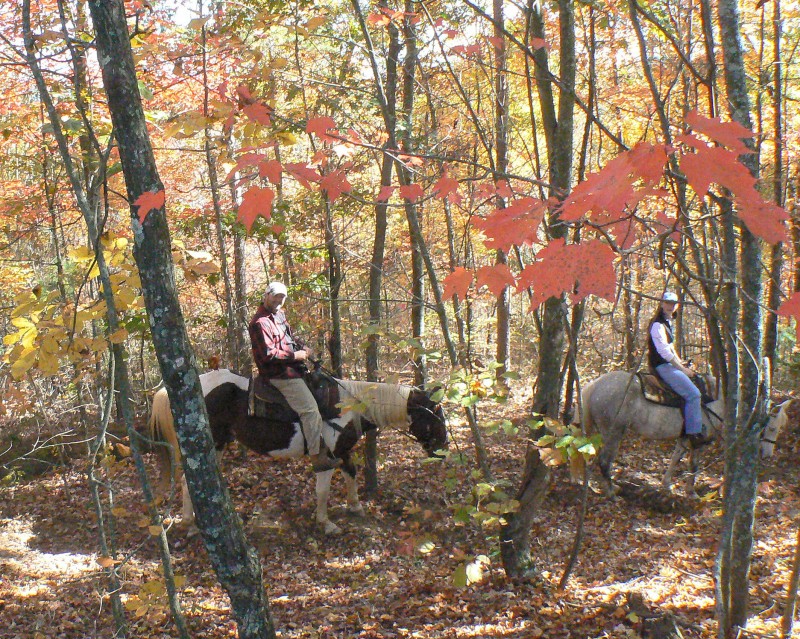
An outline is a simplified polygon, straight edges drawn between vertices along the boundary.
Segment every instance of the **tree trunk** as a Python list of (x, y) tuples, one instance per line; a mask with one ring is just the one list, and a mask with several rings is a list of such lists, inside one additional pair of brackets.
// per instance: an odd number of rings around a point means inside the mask
[[(503, 0), (493, 0), (495, 71), (495, 182), (505, 178), (508, 165), (508, 102), (509, 98), (506, 62), (506, 45), (503, 6)], [(510, 368), (511, 300), (510, 288), (505, 286), (497, 299), (497, 314), (496, 323), (497, 329), (496, 360), (499, 366), (496, 371), (497, 380), (505, 383), (503, 376)], [(496, 264), (508, 264), (508, 258), (504, 251), (498, 250), (496, 254)], [(505, 198), (499, 195), (495, 198), (497, 209), (504, 209), (506, 205)]]
[[(544, 46), (534, 53), (537, 85), (547, 143), (550, 168), (551, 196), (559, 200), (565, 198), (570, 189), (573, 151), (573, 117), (575, 101), (574, 87), (576, 73), (574, 4), (569, 0), (559, 0), (560, 50), (560, 88), (557, 116)], [(543, 462), (536, 447), (529, 443), (526, 455), (526, 464), (523, 481), (517, 497), (521, 505), (519, 511), (508, 516), (501, 532), (501, 553), (505, 570), (510, 577), (522, 576), (532, 566), (529, 551), (529, 538), (531, 523), (547, 489), (551, 472)], [(534, 413), (558, 417), (562, 384), (562, 367), (566, 305), (563, 298), (549, 298), (544, 304), (542, 328), (539, 337), (539, 357), (537, 383), (532, 409)], [(530, 4), (531, 13), (530, 18), (535, 37), (545, 38), (542, 15)], [(566, 227), (560, 224), (557, 215), (551, 215), (548, 228), (551, 239), (566, 236)]]
[(155, 349), (172, 408), (188, 485), (207, 552), (221, 582), (231, 598), (232, 611), (239, 627), (239, 636), (249, 638), (276, 637), (267, 604), (258, 556), (246, 542), (240, 520), (232, 505), (218, 468), (213, 442), (210, 435), (203, 397), (191, 347), (176, 294), (169, 236), (164, 206), (151, 210), (142, 224), (134, 202), (143, 194), (163, 192), (148, 134), (139, 92), (125, 15), (124, 0), (90, 0), (89, 4), (96, 34), (96, 45), (131, 206), (135, 258), (140, 272), (144, 299), (150, 320)]
[[(733, 343), (729, 351), (729, 368), (737, 353), (747, 351), (738, 364), (740, 374), (730, 377), (729, 386), (738, 385), (739, 398), (733, 393), (735, 404), (730, 404), (730, 412), (736, 412), (735, 432), (730, 434), (725, 467), (724, 515), (718, 561), (718, 594), (722, 598), (717, 602), (720, 637), (732, 637), (738, 628), (745, 628), (748, 616), (749, 590), (749, 575), (753, 538), (753, 529), (757, 482), (758, 438), (757, 422), (763, 420), (764, 402), (761, 396), (759, 368), (761, 363), (762, 325), (759, 303), (762, 287), (760, 272), (761, 252), (759, 242), (744, 225), (740, 223), (739, 265), (742, 293), (741, 335), (745, 349)], [(718, 7), (725, 80), (732, 120), (751, 129), (750, 105), (739, 25), (738, 0), (719, 0)], [(751, 154), (741, 158), (753, 176), (757, 176), (757, 159)], [(735, 240), (729, 223), (726, 228), (729, 252)], [(725, 216), (731, 217), (734, 211), (730, 208)], [(726, 258), (734, 258), (730, 251)], [(737, 266), (728, 262), (726, 267)]]

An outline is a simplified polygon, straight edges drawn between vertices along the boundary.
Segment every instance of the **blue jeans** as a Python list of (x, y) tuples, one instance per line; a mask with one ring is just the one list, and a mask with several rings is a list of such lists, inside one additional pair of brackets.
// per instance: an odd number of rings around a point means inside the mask
[(684, 412), (685, 430), (687, 435), (702, 433), (701, 392), (692, 382), (687, 375), (670, 363), (665, 363), (656, 367), (656, 371), (663, 381), (684, 399)]

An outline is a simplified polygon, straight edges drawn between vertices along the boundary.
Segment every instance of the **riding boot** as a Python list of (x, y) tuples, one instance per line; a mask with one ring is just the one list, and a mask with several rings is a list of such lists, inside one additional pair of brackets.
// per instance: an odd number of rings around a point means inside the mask
[(315, 455), (310, 455), (314, 472), (323, 472), (340, 467), (343, 463), (341, 459), (335, 458), (323, 440), (321, 441), (319, 452)]
[(688, 434), (686, 438), (693, 449), (697, 449), (706, 445), (713, 441), (712, 437), (708, 435), (704, 427), (700, 433)]

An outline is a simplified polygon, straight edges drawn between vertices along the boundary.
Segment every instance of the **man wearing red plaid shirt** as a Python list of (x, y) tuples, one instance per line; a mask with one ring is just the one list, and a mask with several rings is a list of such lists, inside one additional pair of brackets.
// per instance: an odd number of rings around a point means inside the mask
[(267, 288), (261, 305), (249, 324), (249, 331), (254, 359), (261, 377), (280, 391), (290, 406), (299, 416), (314, 471), (319, 473), (341, 466), (341, 460), (333, 457), (321, 437), (323, 421), (315, 400), (303, 379), (303, 363), (309, 355), (304, 343), (293, 335), (282, 308), (287, 296), (287, 288), (282, 282), (271, 282)]

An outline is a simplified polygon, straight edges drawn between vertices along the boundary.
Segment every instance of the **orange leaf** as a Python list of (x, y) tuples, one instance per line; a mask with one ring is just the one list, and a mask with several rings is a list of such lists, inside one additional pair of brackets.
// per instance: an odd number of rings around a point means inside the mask
[(445, 199), (454, 204), (458, 204), (462, 199), (462, 195), (458, 192), (459, 186), (459, 182), (453, 178), (452, 179), (446, 171), (439, 180), (434, 184), (433, 189), (434, 196), (440, 199)]
[(499, 296), (506, 287), (515, 285), (515, 278), (507, 264), (494, 264), (496, 265), (482, 267), (478, 270), (476, 278), (476, 287), (486, 286), (495, 297)]
[(378, 195), (376, 199), (379, 202), (383, 202), (387, 201), (392, 195), (397, 186), (385, 185), (382, 186)]
[(306, 188), (311, 188), (311, 182), (317, 183), (322, 179), (319, 173), (305, 163), (288, 163), (284, 165), (285, 169)]
[(417, 183), (413, 183), (408, 185), (400, 186), (399, 190), (401, 197), (414, 201), (424, 196), (424, 190), (421, 185)]
[(325, 190), (331, 202), (335, 201), (342, 193), (349, 193), (352, 187), (348, 181), (345, 172), (341, 168), (326, 175), (320, 180), (320, 187)]
[(599, 240), (591, 240), (583, 244), (566, 245), (564, 238), (552, 241), (538, 253), (536, 262), (526, 267), (518, 278), (518, 291), (529, 286), (533, 289), (532, 308), (536, 308), (550, 297), (557, 297), (566, 292), (573, 292), (571, 296), (573, 303), (591, 294), (610, 300), (614, 298), (616, 287), (616, 276), (613, 264), (615, 255), (610, 247)]
[(745, 145), (741, 140), (755, 137), (754, 133), (737, 122), (722, 122), (720, 118), (708, 118), (699, 114), (695, 109), (686, 114), (686, 122), (693, 130), (703, 134), (718, 143), (726, 147), (738, 156), (755, 152)]
[(494, 210), (486, 219), (473, 218), (473, 225), (488, 237), (484, 244), (489, 248), (508, 250), (513, 246), (532, 244), (537, 240), (538, 229), (545, 212), (546, 203), (531, 197), (523, 197), (510, 203), (508, 207)]
[(791, 317), (795, 318), (796, 322), (797, 339), (800, 341), (800, 292), (794, 292), (786, 301), (781, 304), (777, 311), (778, 316)]
[(245, 115), (253, 121), (266, 126), (271, 126), (271, 109), (262, 103), (256, 102), (255, 103), (245, 106), (242, 110)]
[(143, 224), (145, 219), (151, 210), (159, 210), (165, 206), (165, 192), (163, 189), (156, 192), (145, 191), (134, 202), (134, 206), (138, 206), (138, 216), (141, 224)]
[(320, 116), (322, 117), (310, 118), (308, 119), (306, 127), (306, 132), (316, 134), (322, 142), (336, 141), (339, 137), (330, 137), (332, 136), (327, 134), (333, 129), (333, 134), (338, 135), (338, 131), (336, 131), (336, 123), (330, 116)]
[(274, 185), (276, 185), (280, 182), (282, 174), (282, 164), (277, 160), (268, 160), (259, 164), (259, 176), (266, 178)]
[(472, 282), (473, 276), (473, 272), (462, 267), (456, 267), (453, 272), (446, 276), (443, 281), (443, 290), (442, 294), (444, 299), (450, 299), (454, 295), (458, 295), (461, 299), (465, 299), (469, 288)]
[(269, 220), (271, 216), (271, 209), (274, 196), (273, 190), (269, 188), (251, 187), (244, 195), (238, 211), (238, 218), (246, 227), (249, 234), (255, 220), (259, 215)]

